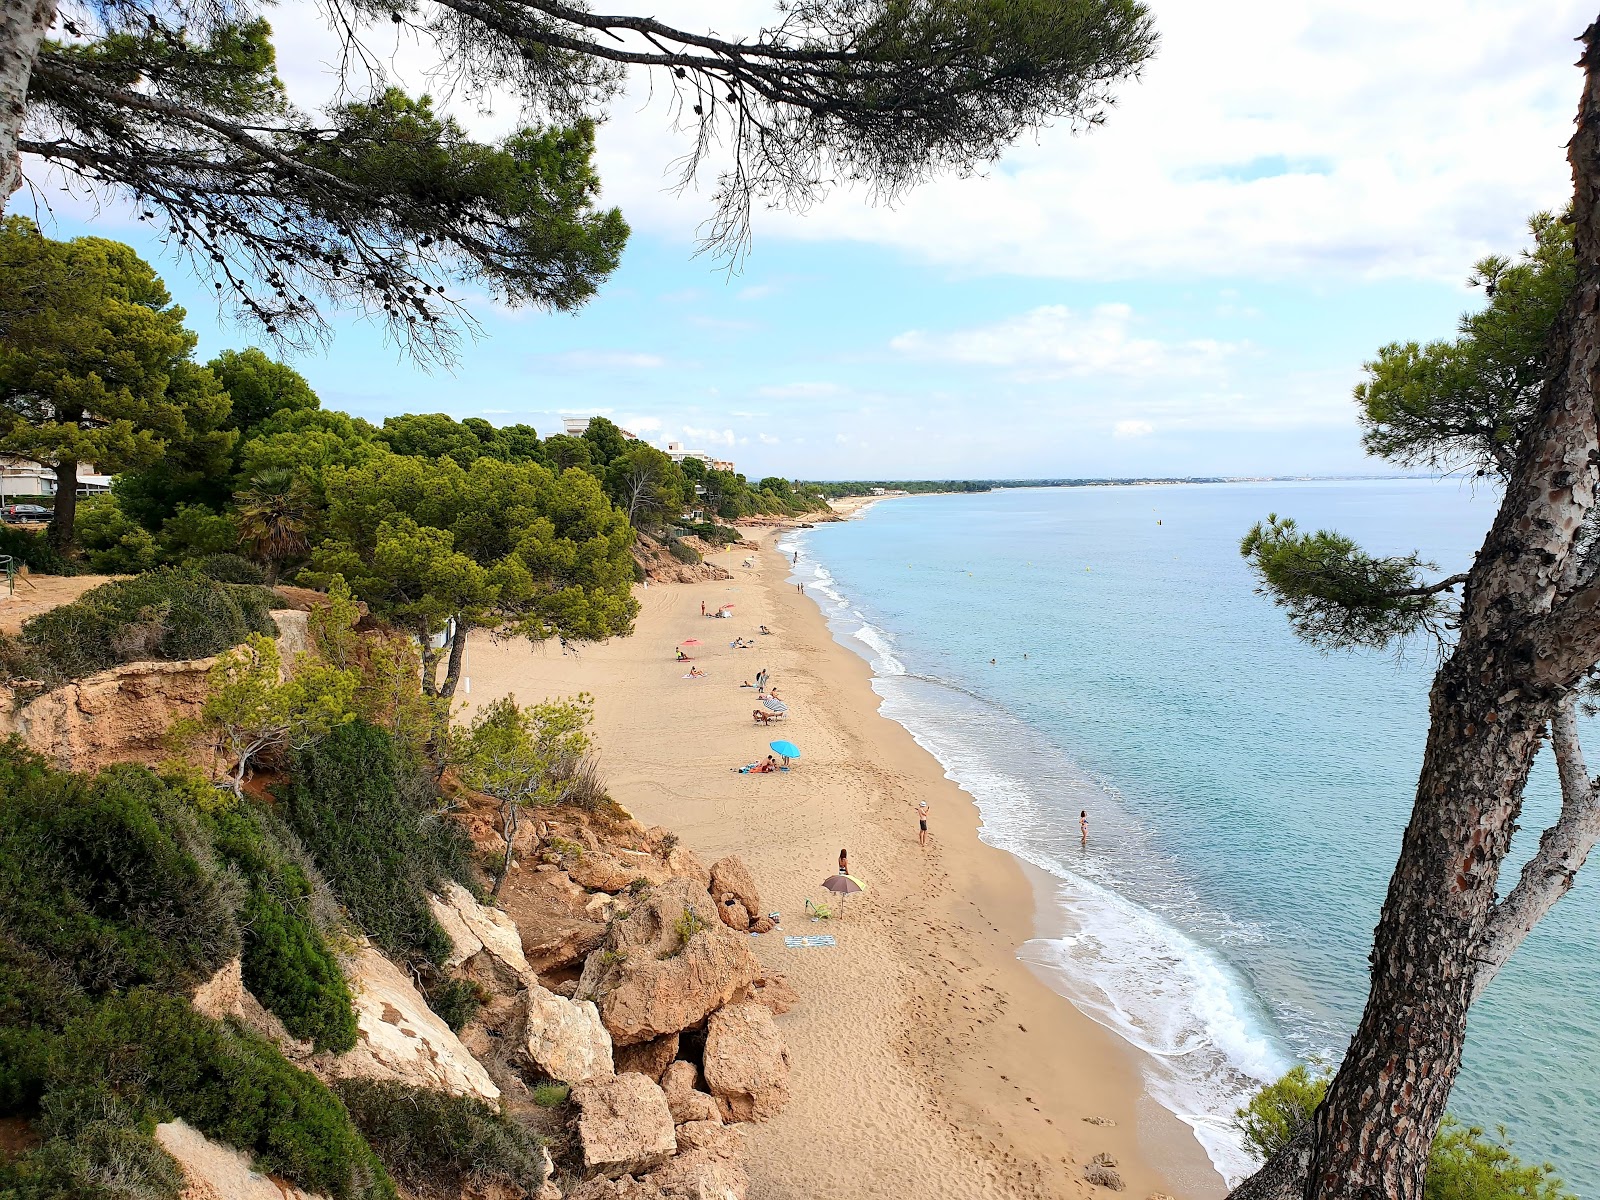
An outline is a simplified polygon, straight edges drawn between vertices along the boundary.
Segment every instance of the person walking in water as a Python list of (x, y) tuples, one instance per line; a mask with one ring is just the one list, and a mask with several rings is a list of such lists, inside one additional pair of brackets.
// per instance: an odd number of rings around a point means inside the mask
[(1088, 827), (1086, 810), (1081, 810), (1080, 815), (1080, 826), (1081, 844), (1086, 847), (1088, 839)]
[(927, 800), (921, 800), (918, 806), (918, 819), (919, 825), (918, 838), (920, 847), (925, 849), (928, 835), (928, 820), (929, 806)]

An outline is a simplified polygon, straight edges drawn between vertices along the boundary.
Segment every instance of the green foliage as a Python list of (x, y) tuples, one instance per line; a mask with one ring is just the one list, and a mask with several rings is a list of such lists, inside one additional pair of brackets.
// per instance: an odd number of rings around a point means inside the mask
[(1546, 371), (1546, 351), (1554, 325), (1575, 287), (1577, 277), (1570, 224), (1546, 211), (1529, 219), (1534, 244), (1514, 263), (1498, 255), (1480, 261), (1469, 283), (1483, 289), (1488, 304), (1460, 319), (1457, 339), (1447, 342), (1391, 344), (1382, 348), (1377, 359), (1365, 365), (1366, 379), (1355, 389), (1367, 452), (1408, 466), (1451, 467), (1466, 465), (1502, 474), (1509, 471)]
[[(27, 952), (2, 955), (37, 997), (69, 995), (75, 988), (92, 995), (144, 985), (175, 991), (202, 982), (239, 951), (239, 936), (232, 919), (234, 889), (209, 861), (206, 840), (183, 800), (150, 771), (136, 767), (112, 767), (92, 779), (50, 770), (12, 743), (0, 754), (0, 930), (25, 943)], [(37, 1012), (28, 1015), (48, 1025), (61, 1019), (63, 1013)]]
[(213, 656), (253, 635), (275, 633), (265, 596), (259, 589), (225, 585), (190, 571), (163, 567), (128, 580), (110, 582), (86, 592), (77, 600), (31, 618), (24, 624), (19, 642), (39, 661), (44, 677), (57, 682), (81, 677), (123, 662), (152, 659), (185, 660)]
[(209, 816), (217, 852), (238, 870), (249, 887), (239, 914), (243, 933), (242, 975), (247, 989), (297, 1037), (314, 1042), (318, 1048), (340, 1052), (354, 1047), (357, 1029), (348, 986), (313, 916), (313, 883), (286, 845), (294, 838), (276, 819), (253, 805), (241, 803), (220, 808)]
[(676, 939), (676, 945), (658, 956), (663, 959), (669, 959), (683, 953), (694, 936), (707, 928), (706, 922), (690, 908), (685, 907), (674, 923), (673, 929)]
[(703, 562), (703, 557), (698, 550), (681, 539), (675, 537), (667, 542), (667, 547), (672, 557), (681, 563), (690, 564), (697, 564)]
[(265, 583), (265, 573), (257, 566), (241, 556), (233, 553), (209, 554), (194, 561), (193, 566), (200, 574), (223, 583), (251, 585), (259, 585)]
[(90, 569), (101, 574), (135, 574), (149, 570), (158, 564), (159, 550), (154, 536), (124, 513), (116, 496), (108, 494), (79, 500), (76, 522), (76, 540)]
[(53, 1105), (40, 1124), (49, 1138), (42, 1146), (10, 1164), (0, 1161), (0, 1196), (13, 1200), (178, 1200), (185, 1182), (175, 1161), (161, 1149), (152, 1136), (153, 1122), (109, 1093), (93, 1092), (73, 1097), (71, 1103)]
[(198, 717), (174, 727), (174, 735), (182, 740), (202, 731), (232, 758), (231, 786), (240, 794), (250, 770), (262, 756), (304, 749), (336, 728), (355, 719), (354, 698), (359, 679), (353, 672), (331, 665), (308, 653), (299, 654), (286, 679), (276, 640), (252, 633), (243, 645), (222, 655), (210, 670), (208, 695)]
[(551, 1081), (534, 1086), (530, 1093), (535, 1104), (544, 1108), (557, 1108), (567, 1103), (570, 1095), (570, 1086), (565, 1083)]
[(66, 1029), (52, 1058), (51, 1076), (44, 1103), (47, 1111), (103, 1105), (108, 1095), (156, 1120), (180, 1117), (210, 1137), (249, 1152), (260, 1170), (280, 1175), (303, 1188), (343, 1200), (376, 1200), (395, 1196), (392, 1182), (351, 1122), (339, 1100), (313, 1076), (292, 1066), (267, 1042), (243, 1030), (200, 1016), (183, 997), (138, 990), (108, 999)]
[(77, 572), (76, 565), (51, 544), (45, 532), (0, 524), (0, 554), (10, 555), (18, 564), (27, 566), (31, 571), (55, 575), (69, 575)]
[(51, 529), (57, 545), (72, 545), (75, 471), (79, 463), (92, 463), (105, 474), (154, 465), (172, 445), (208, 439), (209, 451), (227, 453), (234, 435), (215, 433), (216, 423), (228, 413), (228, 398), (210, 372), (189, 360), (197, 339), (183, 324), (185, 312), (173, 302), (153, 270), (125, 245), (90, 236), (61, 242), (46, 238), (24, 217), (0, 220), (0, 276), (8, 281), (0, 296), (0, 450), (58, 470), (64, 484)]
[(360, 720), (345, 725), (295, 756), (292, 780), (279, 799), (289, 822), (354, 920), (386, 953), (399, 958), (418, 957), (441, 963), (450, 951), (450, 941), (431, 914), (426, 895), (450, 878), (471, 883), (470, 856), (458, 827), (439, 813), (432, 778), (404, 757), (388, 734)]
[(1432, 1145), (1425, 1182), (1425, 1200), (1576, 1200), (1550, 1164), (1525, 1164), (1515, 1154), (1503, 1128), (1489, 1136), (1482, 1128), (1465, 1126), (1447, 1115)]
[(1315, 1068), (1299, 1063), (1276, 1082), (1267, 1084), (1254, 1094), (1246, 1106), (1236, 1111), (1235, 1122), (1248, 1148), (1264, 1161), (1287, 1145), (1312, 1118), (1325, 1096), (1331, 1081), (1331, 1074), (1319, 1064)]
[(453, 1030), (458, 1032), (473, 1020), (483, 1003), (483, 996), (478, 986), (468, 979), (451, 977), (443, 979), (426, 989), (425, 998), (430, 1008)]
[(161, 552), (166, 560), (175, 563), (193, 559), (233, 553), (239, 544), (240, 531), (235, 517), (216, 512), (201, 504), (178, 504), (173, 514), (162, 523), (159, 536)]
[(1241, 541), (1241, 551), (1260, 582), (1259, 592), (1287, 611), (1292, 628), (1303, 639), (1326, 650), (1359, 647), (1382, 648), (1418, 630), (1432, 627), (1445, 611), (1442, 591), (1421, 583), (1420, 571), (1437, 569), (1416, 555), (1376, 558), (1363, 552), (1351, 539), (1325, 529), (1312, 534), (1300, 533), (1292, 519), (1270, 515), (1267, 522), (1256, 524)]
[(261, 423), (276, 413), (315, 410), (321, 407), (320, 400), (306, 379), (290, 366), (272, 359), (255, 346), (242, 351), (226, 350), (206, 365), (230, 395), (232, 424), (246, 437)]
[(501, 1116), (478, 1099), (408, 1086), (397, 1082), (351, 1079), (338, 1084), (338, 1091), (354, 1121), (395, 1180), (421, 1200), (453, 1200), (467, 1194), (494, 1194), (509, 1197), (533, 1197), (545, 1181), (539, 1141), (509, 1117)]

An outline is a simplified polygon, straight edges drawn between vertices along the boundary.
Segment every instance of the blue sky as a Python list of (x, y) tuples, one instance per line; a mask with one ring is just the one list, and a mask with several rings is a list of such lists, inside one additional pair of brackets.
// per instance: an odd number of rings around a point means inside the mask
[[(1564, 146), (1578, 89), (1572, 40), (1587, 20), (1577, 2), (1275, 3), (1151, 4), (1164, 41), (1157, 59), (1092, 135), (1045, 130), (977, 178), (936, 180), (889, 209), (843, 191), (805, 213), (757, 213), (754, 249), (733, 277), (695, 253), (694, 229), (710, 210), (704, 194), (670, 195), (665, 170), (683, 147), (664, 110), (633, 88), (600, 132), (599, 163), (608, 198), (636, 229), (619, 272), (578, 314), (509, 313), (479, 298), (481, 333), (453, 372), (427, 374), (401, 358), (373, 327), (343, 319), (327, 352), (293, 359), (329, 405), (368, 417), (427, 410), (558, 429), (562, 414), (603, 412), (651, 440), (675, 439), (734, 458), (747, 473), (819, 478), (1345, 473), (1387, 469), (1362, 455), (1349, 394), (1364, 360), (1386, 341), (1445, 336), (1474, 297), (1461, 284), (1476, 257), (1521, 246), (1527, 213), (1565, 203)], [(217, 315), (214, 300), (116, 209), (85, 222), (70, 205), (57, 209), (56, 237), (88, 230), (130, 240), (161, 268), (210, 352), (260, 339)], [(274, 16), (285, 81), (308, 106), (327, 90), (327, 39), (313, 8), (291, 1)], [(756, 27), (771, 8), (754, 0), (718, 4), (719, 32)], [(477, 133), (496, 137), (516, 118), (509, 105), (502, 114), (460, 113)], [(701, 4), (654, 4), (655, 15), (699, 28)], [(422, 50), (399, 45), (392, 59), (398, 78), (419, 77)]]

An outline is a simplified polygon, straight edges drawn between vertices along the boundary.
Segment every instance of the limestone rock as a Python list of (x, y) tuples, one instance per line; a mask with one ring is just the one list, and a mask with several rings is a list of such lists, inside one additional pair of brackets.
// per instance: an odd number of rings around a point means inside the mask
[(709, 896), (695, 882), (682, 878), (669, 880), (638, 900), (627, 918), (611, 923), (603, 949), (589, 955), (575, 996), (595, 1001), (616, 1046), (637, 1044), (699, 1025), (707, 1016), (743, 992), (761, 973), (743, 938), (721, 925)]
[(715, 1099), (707, 1093), (697, 1090), (698, 1070), (691, 1062), (678, 1061), (670, 1064), (660, 1080), (676, 1125), (705, 1122), (722, 1123), (722, 1113)]
[(321, 1200), (317, 1196), (253, 1171), (248, 1154), (212, 1141), (181, 1119), (156, 1125), (155, 1140), (180, 1166), (185, 1182), (181, 1200)]
[(567, 865), (568, 875), (579, 885), (598, 892), (615, 893), (626, 889), (636, 880), (642, 878), (639, 872), (613, 855), (598, 850), (586, 851)]
[(722, 1103), (725, 1116), (734, 1121), (764, 1120), (782, 1111), (789, 1099), (789, 1055), (769, 1010), (760, 1004), (742, 1002), (714, 1012), (708, 1025), (704, 1058), (704, 1070), (708, 1091)]
[(585, 904), (585, 910), (593, 919), (603, 922), (609, 922), (617, 913), (619, 906), (617, 897), (604, 893), (597, 893)]
[(613, 1074), (612, 1041), (593, 1002), (570, 1000), (540, 986), (530, 975), (526, 992), (518, 1000), (525, 1005), (524, 1041), (529, 1058), (539, 1070), (554, 1079), (573, 1085)]
[(198, 1013), (216, 1020), (223, 1020), (230, 1016), (242, 1017), (244, 1012), (244, 999), (246, 992), (242, 979), (242, 959), (236, 956), (196, 989), (191, 999), (191, 1003)]
[(346, 1053), (328, 1057), (318, 1065), (328, 1077), (390, 1079), (458, 1094), (473, 1095), (498, 1108), (499, 1089), (441, 1018), (430, 1009), (411, 981), (373, 946), (364, 943), (346, 969), (358, 1025), (357, 1047)]
[(530, 970), (523, 951), (520, 933), (512, 918), (498, 909), (479, 904), (470, 893), (458, 883), (450, 882), (440, 896), (430, 896), (429, 901), (433, 914), (452, 941), (452, 952), (444, 965), (448, 967), (459, 966), (483, 952), (519, 976)]
[(581, 1111), (576, 1125), (586, 1170), (613, 1179), (626, 1175), (642, 1175), (663, 1165), (676, 1152), (677, 1146), (671, 1114), (661, 1088), (640, 1074), (629, 1073), (595, 1080), (574, 1088), (571, 1097)]
[(659, 1082), (666, 1069), (676, 1058), (679, 1048), (679, 1034), (673, 1033), (651, 1041), (621, 1048), (615, 1055), (616, 1073), (635, 1072)]
[(770, 916), (762, 914), (753, 918), (750, 928), (751, 932), (759, 934), (764, 934), (769, 932), (777, 926)]
[(749, 912), (731, 892), (722, 895), (718, 904), (718, 914), (723, 923), (738, 932), (746, 932), (750, 929), (751, 920)]
[(644, 1182), (658, 1187), (665, 1196), (687, 1200), (744, 1200), (749, 1186), (749, 1178), (743, 1166), (743, 1143), (740, 1131), (724, 1126), (719, 1122), (701, 1122), (681, 1125), (678, 1131), (679, 1153), (663, 1167), (645, 1177)]
[(750, 999), (767, 1008), (775, 1015), (783, 1015), (792, 1009), (799, 1001), (798, 994), (783, 973), (758, 980), (752, 985)]
[(119, 664), (36, 697), (18, 711), (0, 711), (0, 738), (15, 732), (28, 748), (42, 755), (59, 768), (92, 773), (110, 764), (133, 761), (156, 762), (171, 755), (165, 732), (177, 721), (197, 716), (208, 695), (208, 674), (215, 658), (186, 661), (154, 661)]
[(1096, 1155), (1084, 1168), (1084, 1177), (1090, 1184), (1114, 1191), (1123, 1191), (1126, 1185), (1116, 1168), (1116, 1160), (1109, 1154), (1102, 1153)]
[(711, 864), (708, 892), (720, 899), (730, 893), (734, 896), (752, 918), (762, 913), (759, 890), (750, 872), (739, 856), (729, 855)]

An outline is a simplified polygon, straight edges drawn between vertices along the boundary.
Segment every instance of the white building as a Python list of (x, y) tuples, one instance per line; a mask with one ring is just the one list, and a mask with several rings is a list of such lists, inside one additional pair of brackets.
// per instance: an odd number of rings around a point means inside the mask
[(674, 462), (681, 463), (687, 459), (695, 459), (703, 463), (710, 470), (724, 471), (730, 473), (735, 472), (735, 464), (730, 460), (717, 459), (706, 452), (698, 450), (685, 450), (681, 442), (670, 440), (667, 444), (667, 452)]
[[(0, 456), (0, 500), (13, 496), (51, 496), (56, 494), (57, 484), (55, 470), (23, 459)], [(77, 492), (80, 496), (103, 493), (109, 490), (114, 480), (113, 476), (96, 473), (93, 464), (80, 463), (77, 478)]]
[[(580, 437), (585, 433), (594, 418), (590, 417), (563, 417), (564, 433), (569, 436)], [(629, 431), (619, 427), (619, 431), (624, 438), (631, 441), (638, 441), (636, 435)]]

